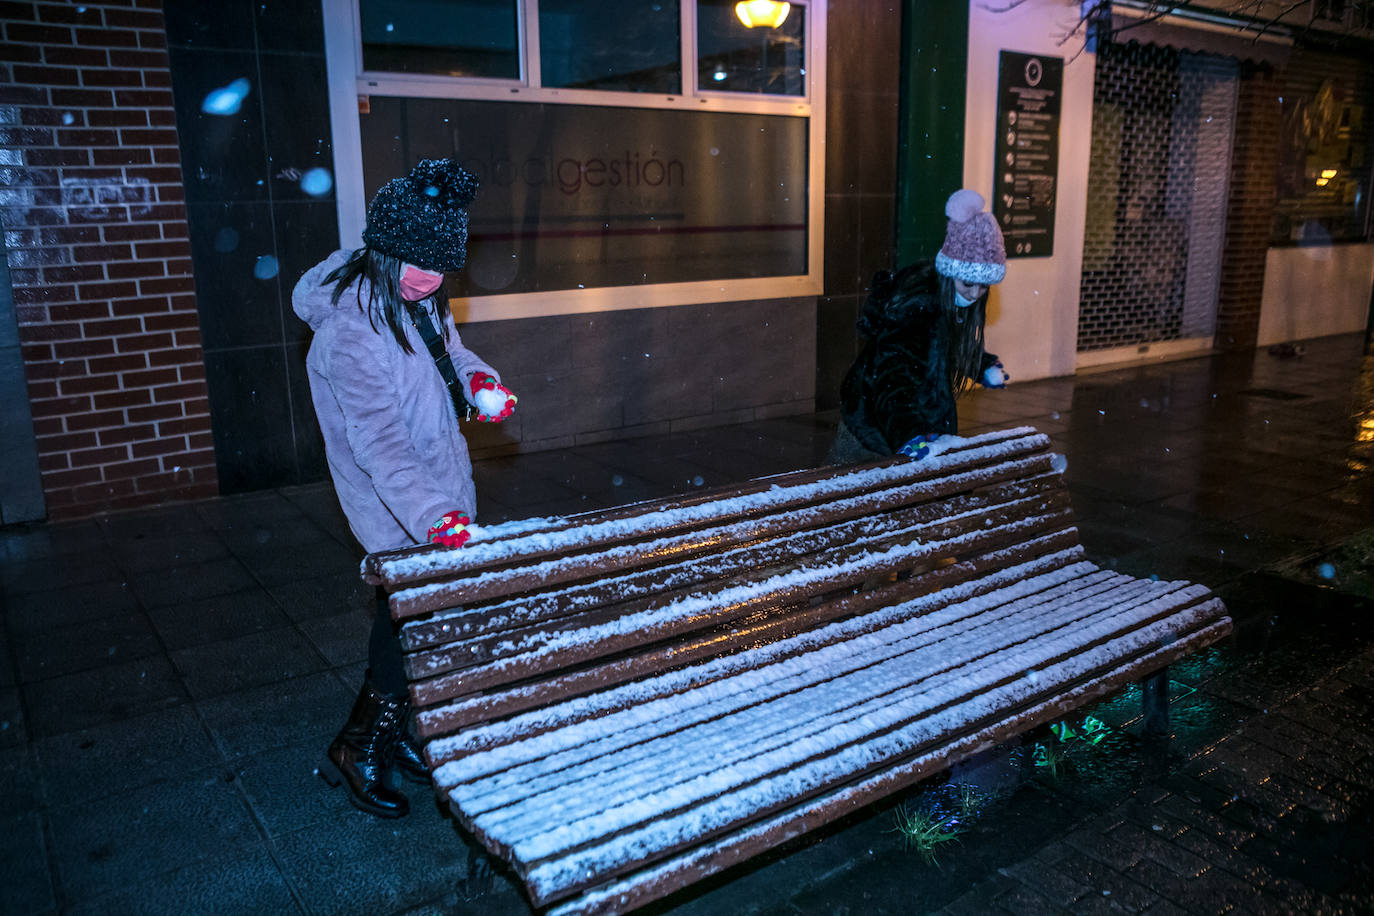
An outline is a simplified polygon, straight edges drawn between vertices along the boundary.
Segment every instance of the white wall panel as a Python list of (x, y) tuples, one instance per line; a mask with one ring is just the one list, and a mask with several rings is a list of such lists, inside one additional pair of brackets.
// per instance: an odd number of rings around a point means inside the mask
[(965, 126), (964, 183), (990, 200), (993, 187), (999, 51), (1006, 50), (1064, 58), (1065, 64), (1061, 117), (1054, 250), (1053, 257), (1010, 259), (1005, 281), (992, 291), (986, 337), (988, 349), (999, 354), (1012, 377), (1022, 380), (1072, 374), (1074, 370), (1093, 100), (1094, 54), (1081, 50), (1081, 41), (1059, 42), (1078, 19), (1079, 4), (1060, 0), (1029, 0), (1005, 12), (996, 12), (980, 1), (970, 4), (970, 29)]
[(1371, 290), (1374, 285), (1374, 243), (1325, 246), (1270, 248), (1267, 258), (1258, 340), (1259, 347), (1276, 343), (1365, 330), (1369, 315)]

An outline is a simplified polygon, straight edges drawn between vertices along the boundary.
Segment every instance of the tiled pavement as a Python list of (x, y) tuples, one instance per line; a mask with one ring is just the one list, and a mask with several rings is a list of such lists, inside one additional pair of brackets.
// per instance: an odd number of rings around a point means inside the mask
[[(918, 807), (941, 790), (941, 780), (656, 908), (690, 914), (1033, 913), (1047, 912), (1254, 913), (1374, 911), (1374, 639), (1369, 556), (1349, 547), (1374, 532), (1374, 365), (1358, 336), (1310, 341), (1300, 358), (1280, 359), (1257, 351), (1021, 384), (961, 401), (963, 431), (1029, 423), (1052, 435), (1069, 460), (1068, 478), (1084, 542), (1093, 558), (1133, 574), (1191, 578), (1219, 589), (1237, 620), (1237, 638), (1174, 671), (1174, 739), (1163, 745), (1136, 738), (1137, 698), (1126, 692), (1092, 710), (1111, 730), (1101, 745), (1073, 745), (1061, 768), (1028, 766), (1038, 736), (951, 775), (988, 799), (970, 828), (930, 862), (894, 833), (894, 807)], [(414, 813), (400, 822), (381, 822), (357, 812), (312, 776), (318, 755), (346, 712), (362, 671), (368, 623), (354, 549), (326, 484), (68, 523), (0, 530), (0, 823), (0, 911), (7, 913), (529, 913), (508, 879), (468, 880), (468, 846), (423, 789), (410, 789)], [(577, 511), (812, 465), (825, 454), (834, 418), (819, 415), (482, 461), (476, 470), (482, 521)]]

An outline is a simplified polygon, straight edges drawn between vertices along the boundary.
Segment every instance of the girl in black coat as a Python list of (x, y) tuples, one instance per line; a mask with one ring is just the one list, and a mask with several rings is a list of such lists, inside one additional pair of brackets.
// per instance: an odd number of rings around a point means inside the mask
[(1004, 278), (1005, 254), (1000, 231), (977, 193), (967, 189), (954, 193), (945, 209), (950, 221), (947, 238), (935, 260), (918, 262), (895, 273), (879, 273), (856, 327), (868, 342), (844, 379), (841, 390), (842, 419), (831, 458), (841, 464), (900, 454), (923, 458), (931, 441), (957, 432), (956, 396), (976, 382), (1000, 389), (1007, 380), (996, 355), (985, 352), (983, 342), (988, 286)]

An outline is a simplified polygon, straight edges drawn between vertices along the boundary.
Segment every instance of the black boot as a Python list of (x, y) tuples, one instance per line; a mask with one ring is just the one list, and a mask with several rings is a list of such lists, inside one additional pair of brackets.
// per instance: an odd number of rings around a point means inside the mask
[(404, 714), (399, 718), (397, 726), (392, 736), (393, 763), (402, 776), (414, 782), (425, 783), (431, 779), (431, 772), (416, 741), (412, 736), (407, 724), (408, 717)]
[(332, 787), (344, 782), (349, 790), (351, 802), (360, 809), (380, 817), (395, 818), (408, 814), (408, 799), (385, 785), (385, 775), (391, 765), (395, 730), (405, 722), (406, 700), (389, 697), (380, 692), (366, 679), (345, 726), (328, 748), (326, 760), (321, 766), (320, 774)]

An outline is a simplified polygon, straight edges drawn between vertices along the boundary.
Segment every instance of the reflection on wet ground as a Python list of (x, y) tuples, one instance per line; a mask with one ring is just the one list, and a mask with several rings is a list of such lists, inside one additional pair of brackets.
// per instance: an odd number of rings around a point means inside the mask
[[(1314, 906), (1307, 912), (1362, 911), (1374, 904), (1368, 856), (1374, 834), (1369, 685), (1345, 687), (1344, 695), (1359, 696), (1366, 718), (1348, 723), (1353, 733), (1322, 738), (1360, 750), (1360, 762), (1339, 760), (1320, 770), (1311, 761), (1326, 749), (1264, 738), (1294, 722), (1271, 723), (1270, 710), (1298, 701), (1329, 672), (1353, 665), (1368, 679), (1374, 674), (1367, 601), (1259, 574), (1242, 576), (1226, 596), (1238, 616), (1235, 641), (1204, 651), (1171, 669), (1171, 738), (1167, 743), (1140, 737), (1141, 690), (1134, 686), (906, 793), (860, 823), (836, 831), (818, 844), (847, 844), (853, 861), (783, 905), (758, 908), (765, 913), (910, 912), (1076, 912), (1101, 906), (1096, 897), (1115, 898), (1127, 910), (1219, 912), (1235, 892), (1232, 881), (1249, 882), (1260, 891), (1239, 912), (1284, 912), (1295, 882)], [(1161, 860), (1174, 880), (1172, 895), (1156, 888), (1140, 865)], [(901, 831), (917, 813), (942, 829), (943, 836), (913, 839)]]
[[(1128, 689), (826, 830), (654, 907), (683, 914), (1012, 913), (1121, 911), (1164, 913), (1374, 911), (1374, 657), (1370, 565), (1374, 520), (1374, 366), (1358, 336), (1308, 341), (1301, 356), (1281, 360), (1262, 351), (1127, 368), (974, 393), (960, 403), (961, 431), (1029, 424), (1049, 434), (1068, 459), (1067, 479), (1089, 557), (1126, 573), (1201, 581), (1221, 593), (1237, 622), (1235, 638), (1171, 668), (1172, 740), (1141, 738), (1139, 689)], [(363, 670), (368, 627), (355, 552), (328, 485), (319, 484), (51, 526), (0, 531), (0, 800), (3, 912), (297, 912), (524, 914), (530, 911), (506, 876), (476, 880), (463, 838), (418, 787), (406, 821), (382, 823), (355, 811), (311, 776), (318, 754), (345, 714)], [(607, 506), (816, 465), (828, 450), (835, 417), (817, 414), (480, 461), (476, 469), (482, 523)]]

